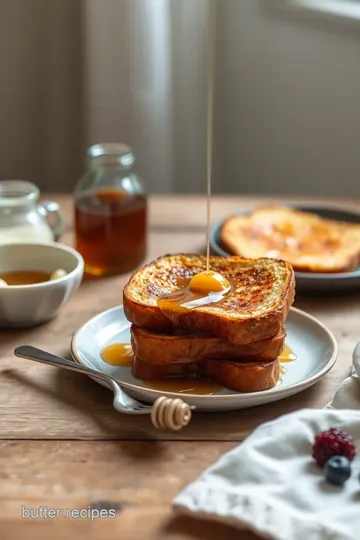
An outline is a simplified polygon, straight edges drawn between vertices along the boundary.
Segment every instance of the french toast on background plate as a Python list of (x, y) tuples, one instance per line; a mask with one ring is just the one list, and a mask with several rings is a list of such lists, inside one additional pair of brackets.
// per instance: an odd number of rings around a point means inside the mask
[(239, 392), (254, 392), (274, 387), (280, 379), (280, 364), (278, 358), (285, 345), (285, 322), (295, 294), (295, 283), (294, 272), (290, 263), (270, 258), (210, 257), (209, 268), (226, 280), (229, 285), (223, 294), (195, 293), (189, 286), (193, 276), (206, 271), (206, 256), (178, 254), (163, 256), (135, 272), (124, 289), (123, 302), (125, 316), (131, 323), (131, 339), (134, 356), (132, 371), (135, 377), (145, 380), (179, 377), (204, 377)]
[(272, 257), (288, 261), (293, 267), (295, 272), (322, 273), (326, 274), (348, 272), (356, 270), (360, 263), (360, 223), (354, 223), (326, 218), (310, 211), (306, 211), (279, 205), (264, 205), (247, 214), (231, 216), (224, 221), (219, 232), (219, 241), (230, 254), (246, 257)]

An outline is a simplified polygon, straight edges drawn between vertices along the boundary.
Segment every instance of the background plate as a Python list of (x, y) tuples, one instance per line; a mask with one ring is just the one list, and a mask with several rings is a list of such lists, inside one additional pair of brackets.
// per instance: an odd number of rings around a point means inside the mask
[[(351, 272), (330, 274), (318, 273), (320, 274), (311, 273), (295, 272), (296, 282), (296, 292), (325, 293), (332, 292), (342, 292), (354, 290), (360, 291), (360, 267), (356, 270)], [(350, 211), (340, 208), (315, 205), (286, 205), (297, 209), (312, 212), (326, 218), (349, 222), (360, 223), (360, 213)], [(213, 252), (218, 255), (225, 257), (230, 255), (222, 245), (219, 237), (223, 221), (215, 224), (212, 228), (210, 234), (210, 245)], [(238, 212), (239, 215), (251, 213), (252, 209), (247, 209)]]
[(129, 323), (125, 317), (122, 306), (118, 306), (100, 314), (90, 320), (75, 333), (71, 345), (71, 352), (74, 360), (84, 365), (111, 375), (119, 381), (128, 394), (135, 398), (148, 403), (154, 402), (159, 396), (164, 395), (171, 397), (181, 397), (191, 405), (195, 405), (197, 409), (206, 411), (243, 409), (279, 400), (299, 392), (314, 384), (328, 372), (336, 362), (338, 351), (336, 340), (329, 330), (313, 317), (295, 308), (291, 308), (286, 325), (287, 335), (286, 343), (295, 353), (297, 357), (296, 361), (283, 364), (287, 371), (282, 377), (281, 382), (274, 389), (253, 393), (238, 393), (225, 389), (215, 395), (209, 396), (189, 394), (177, 394), (169, 392), (162, 392), (148, 388), (140, 381), (132, 377), (130, 367), (114, 367), (104, 362), (101, 358), (101, 351), (107, 346), (114, 343), (130, 343)]

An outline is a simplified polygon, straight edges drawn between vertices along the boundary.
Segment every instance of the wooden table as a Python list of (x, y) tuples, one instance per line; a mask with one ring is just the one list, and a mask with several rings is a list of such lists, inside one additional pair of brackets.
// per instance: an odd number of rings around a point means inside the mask
[[(255, 539), (251, 533), (235, 534), (233, 529), (188, 518), (174, 517), (171, 508), (172, 498), (186, 485), (223, 454), (231, 449), (261, 423), (302, 407), (319, 408), (326, 404), (339, 384), (350, 371), (351, 353), (358, 336), (360, 294), (354, 294), (344, 297), (316, 299), (298, 297), (295, 305), (317, 317), (331, 329), (339, 343), (340, 352), (337, 364), (323, 380), (310, 389), (294, 397), (268, 405), (234, 413), (196, 414), (188, 428), (176, 434), (153, 431), (148, 418), (133, 419), (115, 412), (112, 407), (112, 394), (91, 380), (73, 373), (14, 358), (12, 349), (21, 344), (31, 344), (69, 357), (69, 342), (74, 331), (96, 313), (121, 303), (123, 287), (129, 276), (122, 276), (82, 284), (77, 294), (52, 322), (31, 330), (0, 333), (1, 361), (0, 368), (1, 400), (0, 445), (0, 535), (2, 540), (21, 538), (26, 534), (29, 538), (73, 539), (176, 540), (234, 538)], [(150, 202), (150, 227), (148, 260), (169, 252), (204, 252), (206, 210), (204, 197), (153, 197)], [(23, 519), (22, 508), (87, 509), (90, 504), (98, 508), (115, 508), (116, 519), (42, 519)], [(260, 203), (260, 199), (235, 197), (214, 197), (212, 204), (212, 221), (218, 220), (239, 208)], [(61, 203), (66, 220), (64, 243), (72, 244), (72, 213), (71, 198), (67, 196), (51, 196)], [(360, 201), (343, 201), (343, 205), (360, 210)]]

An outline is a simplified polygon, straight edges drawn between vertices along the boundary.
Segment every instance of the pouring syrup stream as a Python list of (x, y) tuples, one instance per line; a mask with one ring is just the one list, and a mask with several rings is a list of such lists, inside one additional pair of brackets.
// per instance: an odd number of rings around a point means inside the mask
[(206, 241), (207, 245), (206, 260), (206, 272), (209, 272), (210, 242), (210, 209), (211, 191), (212, 169), (212, 158), (213, 136), (213, 106), (214, 84), (214, 70), (215, 48), (215, 22), (216, 0), (210, 0), (209, 21), (208, 44), (208, 86), (207, 113), (207, 135), (206, 154), (207, 196), (207, 220)]
[(161, 309), (173, 318), (174, 315), (178, 316), (180, 312), (191, 308), (216, 302), (222, 299), (224, 295), (228, 293), (230, 289), (230, 284), (228, 280), (218, 272), (210, 270), (210, 215), (212, 172), (213, 136), (214, 92), (215, 39), (216, 21), (216, 0), (210, 0), (208, 21), (207, 72), (207, 115), (206, 138), (206, 181), (207, 185), (206, 218), (206, 269), (193, 276), (185, 288), (175, 292), (166, 297), (160, 298), (158, 304)]
[(210, 210), (212, 175), (213, 131), (214, 73), (215, 56), (216, 0), (210, 0), (208, 23), (207, 88), (207, 115), (206, 138), (206, 172), (207, 194), (206, 212), (207, 216), (206, 223), (206, 266), (204, 271), (201, 271), (191, 277), (186, 285), (164, 297), (159, 298), (158, 305), (163, 312), (175, 323), (184, 311), (220, 301), (231, 289), (230, 283), (226, 278), (218, 272), (210, 270)]

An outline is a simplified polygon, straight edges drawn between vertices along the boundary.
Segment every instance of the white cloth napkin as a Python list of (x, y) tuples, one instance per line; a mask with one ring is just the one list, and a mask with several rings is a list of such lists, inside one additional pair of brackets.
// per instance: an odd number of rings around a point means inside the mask
[[(174, 511), (217, 520), (240, 528), (247, 528), (257, 533), (260, 537), (278, 540), (360, 540), (360, 534), (360, 354), (360, 342), (353, 352), (354, 373), (344, 381), (331, 402), (323, 410), (303, 409), (262, 425), (255, 430), (241, 445), (222, 457), (193, 483), (186, 487), (173, 501)], [(316, 434), (332, 427), (338, 427), (345, 430), (353, 436), (359, 454), (352, 464), (352, 475), (343, 487), (332, 486), (326, 481), (322, 470), (315, 463), (311, 455), (313, 442)]]
[[(347, 378), (343, 382), (335, 394), (332, 400), (325, 408), (344, 409), (360, 409), (360, 342), (356, 344), (356, 345), (352, 355), (353, 365), (352, 374)], [(360, 530), (358, 539), (360, 539)], [(360, 453), (360, 447), (359, 449), (359, 455)]]

